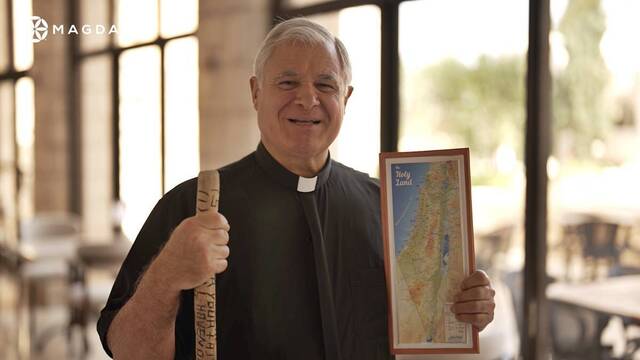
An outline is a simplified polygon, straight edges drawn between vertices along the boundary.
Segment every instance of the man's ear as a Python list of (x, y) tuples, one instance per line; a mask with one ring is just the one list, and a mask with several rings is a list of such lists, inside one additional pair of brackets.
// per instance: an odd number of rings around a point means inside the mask
[(351, 86), (349, 85), (346, 90), (346, 93), (344, 99), (344, 104), (346, 108), (346, 106), (348, 101), (354, 89), (353, 86)]
[(253, 105), (255, 110), (257, 110), (259, 92), (260, 92), (257, 76), (252, 76), (250, 79), (250, 85), (252, 100)]

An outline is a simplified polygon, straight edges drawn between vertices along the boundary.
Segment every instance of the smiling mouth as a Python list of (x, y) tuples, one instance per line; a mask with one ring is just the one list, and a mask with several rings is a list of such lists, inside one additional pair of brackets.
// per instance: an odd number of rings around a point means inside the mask
[(303, 120), (291, 118), (289, 118), (288, 121), (295, 124), (300, 125), (316, 125), (320, 124), (321, 121), (319, 120)]

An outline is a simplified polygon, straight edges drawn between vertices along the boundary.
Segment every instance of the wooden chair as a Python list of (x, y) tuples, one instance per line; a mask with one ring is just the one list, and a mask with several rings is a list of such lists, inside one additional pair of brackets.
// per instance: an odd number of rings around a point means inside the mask
[(577, 259), (584, 263), (584, 270), (576, 280), (582, 281), (591, 281), (605, 277), (610, 268), (620, 264), (620, 256), (628, 244), (628, 232), (625, 226), (610, 220), (593, 215), (585, 214), (572, 214), (569, 221), (562, 226), (562, 239), (559, 245), (563, 248), (565, 256), (565, 280), (575, 280), (569, 276), (573, 262)]

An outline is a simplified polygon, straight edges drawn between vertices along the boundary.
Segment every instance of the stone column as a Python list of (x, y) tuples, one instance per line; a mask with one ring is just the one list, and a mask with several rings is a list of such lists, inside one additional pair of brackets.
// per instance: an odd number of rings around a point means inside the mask
[(66, 14), (67, 0), (33, 0), (33, 14), (43, 18), (49, 23), (49, 33), (46, 39), (34, 45), (34, 65), (32, 71), (34, 82), (37, 86), (35, 92), (35, 142), (34, 146), (35, 160), (35, 212), (62, 212), (70, 210), (69, 184), (71, 180), (69, 175), (70, 153), (69, 125), (67, 99), (69, 88), (67, 76), (67, 63), (69, 59), (66, 43), (70, 37), (62, 35), (52, 36), (53, 24), (67, 24)]
[(253, 60), (257, 49), (269, 28), (269, 1), (259, 0), (220, 0), (212, 1), (200, 0), (199, 46), (200, 80), (200, 164), (202, 169), (216, 168), (237, 160), (255, 149), (259, 140), (259, 135), (255, 112), (252, 106), (249, 83), (249, 79), (252, 74)]

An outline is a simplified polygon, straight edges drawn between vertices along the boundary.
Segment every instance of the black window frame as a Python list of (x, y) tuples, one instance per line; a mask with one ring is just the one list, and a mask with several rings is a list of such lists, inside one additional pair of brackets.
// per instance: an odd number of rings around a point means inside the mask
[[(162, 25), (161, 12), (161, 0), (156, 0), (157, 6), (157, 21), (158, 31), (155, 39), (126, 46), (117, 45), (116, 36), (111, 36), (107, 47), (97, 50), (83, 51), (75, 41), (70, 41), (71, 45), (69, 50), (72, 55), (72, 68), (79, 72), (82, 62), (93, 57), (109, 55), (111, 63), (111, 75), (112, 151), (112, 194), (114, 202), (120, 201), (120, 145), (119, 141), (120, 123), (119, 106), (120, 102), (119, 87), (119, 61), (121, 54), (129, 50), (156, 45), (160, 51), (160, 125), (161, 157), (160, 168), (161, 174), (160, 187), (164, 194), (165, 188), (165, 154), (166, 150), (165, 143), (165, 116), (166, 110), (165, 87), (165, 64), (166, 44), (174, 40), (197, 36), (198, 28), (191, 32), (167, 37), (163, 36), (160, 30)], [(74, 81), (70, 101), (74, 102), (70, 107), (75, 110), (72, 119), (74, 124), (73, 128), (77, 135), (71, 139), (78, 139), (75, 143), (76, 150), (80, 150), (80, 120), (79, 103), (75, 100), (80, 89), (79, 81)], [(68, 0), (72, 23), (78, 23), (79, 18), (77, 12), (79, 0)], [(115, 14), (116, 0), (106, 0), (108, 4), (108, 24), (116, 24)], [(73, 163), (78, 164), (73, 177), (79, 186), (81, 177), (80, 158), (75, 158)], [(77, 194), (73, 202), (75, 211), (80, 212), (80, 198)], [(81, 75), (79, 73), (75, 79), (80, 79)], [(80, 154), (80, 151), (73, 151), (74, 154)]]

